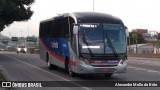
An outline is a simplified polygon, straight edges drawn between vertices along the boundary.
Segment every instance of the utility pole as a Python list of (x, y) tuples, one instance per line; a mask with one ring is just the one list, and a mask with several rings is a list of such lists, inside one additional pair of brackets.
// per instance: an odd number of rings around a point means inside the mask
[(2, 41), (1, 42), (2, 37), (1, 39), (2, 36), (0, 31), (0, 44)]
[(135, 42), (134, 44), (135, 38), (135, 33), (130, 34), (132, 35), (132, 49), (134, 54), (135, 52), (135, 44), (134, 46)]
[(1, 38), (1, 31), (0, 33), (0, 40)]
[(129, 37), (129, 54), (131, 52), (130, 41), (130, 34)]
[(138, 50), (137, 45), (137, 41), (138, 37), (137, 32), (135, 36), (136, 36), (136, 55), (138, 51), (137, 48)]
[(11, 32), (9, 32), (9, 38), (13, 37), (11, 36)]
[(153, 47), (153, 55), (155, 50), (155, 49), (154, 49), (156, 45), (156, 52), (157, 54), (157, 48), (158, 44), (157, 43), (158, 39), (155, 37), (157, 34), (157, 32), (155, 31), (149, 31), (152, 36), (152, 39), (151, 39)]
[(22, 31), (20, 31), (21, 35), (22, 38)]
[(29, 35), (29, 26), (28, 28), (28, 37)]
[(93, 0), (93, 12), (94, 12), (95, 0)]

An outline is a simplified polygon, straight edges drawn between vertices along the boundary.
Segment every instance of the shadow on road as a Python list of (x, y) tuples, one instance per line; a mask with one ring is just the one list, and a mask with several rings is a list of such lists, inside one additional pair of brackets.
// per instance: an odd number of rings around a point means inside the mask
[(71, 78), (82, 81), (84, 80), (84, 81), (88, 80), (86, 81), (98, 81), (96, 80), (101, 81), (101, 80), (105, 81), (103, 80), (112, 81), (123, 81), (123, 79), (119, 77), (116, 77), (118, 76), (113, 74), (111, 77), (108, 77), (103, 74), (78, 74), (74, 77), (69, 76), (68, 72), (64, 69), (60, 68), (59, 68), (56, 70), (49, 70), (48, 67), (40, 67), (44, 70), (46, 70), (52, 73), (56, 73), (56, 75), (63, 76), (66, 78)]

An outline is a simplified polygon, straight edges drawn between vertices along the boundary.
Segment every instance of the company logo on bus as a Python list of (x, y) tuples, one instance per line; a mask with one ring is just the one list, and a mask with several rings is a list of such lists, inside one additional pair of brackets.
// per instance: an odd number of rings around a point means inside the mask
[(52, 48), (58, 48), (58, 43), (56, 42), (52, 42), (51, 40), (50, 44)]
[(91, 65), (118, 65), (118, 61), (116, 60), (104, 60), (106, 61), (102, 60), (93, 60), (92, 62), (91, 60)]

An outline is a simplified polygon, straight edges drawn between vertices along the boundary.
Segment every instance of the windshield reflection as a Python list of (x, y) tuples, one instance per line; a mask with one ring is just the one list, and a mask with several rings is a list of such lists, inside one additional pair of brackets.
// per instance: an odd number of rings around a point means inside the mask
[[(117, 53), (124, 53), (126, 52), (125, 47), (126, 49), (125, 40), (124, 29), (122, 25), (116, 24), (81, 24), (79, 30), (79, 38), (80, 52), (83, 53), (101, 54), (107, 53), (108, 54), (113, 54), (113, 47), (114, 47)], [(106, 36), (108, 36), (108, 37), (110, 41), (110, 43), (108, 40)]]

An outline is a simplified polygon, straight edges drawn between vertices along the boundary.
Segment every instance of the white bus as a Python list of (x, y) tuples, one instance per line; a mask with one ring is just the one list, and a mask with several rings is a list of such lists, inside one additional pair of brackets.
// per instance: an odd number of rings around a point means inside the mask
[(66, 69), (69, 73), (69, 75), (74, 76), (77, 74), (103, 74), (107, 76), (110, 76), (115, 73), (124, 73), (126, 72), (127, 64), (126, 62), (127, 58), (127, 29), (123, 23), (122, 20), (117, 17), (107, 14), (103, 13), (91, 12), (75, 12), (73, 13), (66, 13), (40, 22), (39, 32), (40, 48), (40, 57), (41, 59), (46, 61), (50, 69), (57, 69), (57, 67), (60, 67)]

